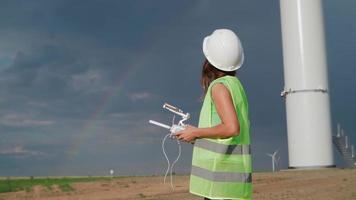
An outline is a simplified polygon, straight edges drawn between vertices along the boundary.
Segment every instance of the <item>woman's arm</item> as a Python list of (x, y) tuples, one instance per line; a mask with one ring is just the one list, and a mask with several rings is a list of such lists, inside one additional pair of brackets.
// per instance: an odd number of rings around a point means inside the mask
[(227, 138), (239, 134), (240, 126), (237, 118), (235, 109), (233, 103), (232, 98), (228, 89), (221, 83), (218, 83), (212, 86), (212, 98), (215, 104), (216, 109), (219, 116), (221, 120), (221, 124), (212, 127), (206, 128), (198, 128), (188, 125), (185, 130), (175, 133), (175, 135), (178, 139), (183, 140), (189, 142), (197, 138)]
[(219, 124), (213, 127), (205, 128), (200, 128), (196, 132), (196, 137), (223, 138), (227, 138), (239, 134), (239, 123), (236, 114), (231, 95), (228, 89), (222, 83), (218, 83), (212, 86), (212, 98), (216, 108), (218, 114), (221, 120), (221, 124)]

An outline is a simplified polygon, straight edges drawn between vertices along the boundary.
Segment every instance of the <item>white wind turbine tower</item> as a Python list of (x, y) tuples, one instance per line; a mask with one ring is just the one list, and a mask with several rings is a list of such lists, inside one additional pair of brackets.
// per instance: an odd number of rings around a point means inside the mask
[(282, 39), (284, 71), (284, 89), (281, 94), (285, 98), (286, 109), (289, 168), (291, 169), (320, 168), (335, 167), (333, 157), (331, 121), (328, 78), (327, 58), (325, 40), (323, 6), (324, 0), (280, 0), (280, 8)]
[(277, 150), (272, 153), (274, 154), (266, 154), (266, 155), (271, 157), (272, 159), (272, 169), (274, 173), (279, 160), (279, 156), (276, 160), (276, 156), (279, 150)]

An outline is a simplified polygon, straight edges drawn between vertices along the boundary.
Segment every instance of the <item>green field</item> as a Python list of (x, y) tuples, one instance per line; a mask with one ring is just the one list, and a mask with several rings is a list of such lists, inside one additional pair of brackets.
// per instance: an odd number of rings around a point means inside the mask
[(33, 186), (38, 185), (39, 185), (43, 186), (49, 190), (52, 190), (52, 186), (54, 185), (58, 185), (58, 186), (62, 191), (66, 192), (73, 191), (71, 184), (77, 182), (87, 182), (101, 180), (110, 180), (113, 178), (109, 177), (63, 177), (59, 178), (47, 177), (31, 177), (27, 178), (4, 178), (0, 179), (0, 193), (11, 192), (20, 191), (24, 190), (25, 191), (31, 191)]

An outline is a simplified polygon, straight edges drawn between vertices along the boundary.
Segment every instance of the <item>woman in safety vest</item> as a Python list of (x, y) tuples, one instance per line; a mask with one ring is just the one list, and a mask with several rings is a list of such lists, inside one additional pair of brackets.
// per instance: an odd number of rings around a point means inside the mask
[(203, 44), (203, 52), (206, 58), (203, 66), (202, 73), (201, 84), (204, 90), (205, 96), (200, 113), (198, 128), (187, 124), (184, 131), (180, 131), (174, 134), (179, 140), (194, 143), (190, 181), (190, 193), (209, 199), (230, 199), (247, 200), (252, 199), (252, 164), (250, 144), (250, 136), (249, 131), (250, 125), (248, 113), (248, 103), (244, 88), (236, 76), (236, 71), (243, 63), (244, 55), (240, 40), (234, 32), (228, 29), (217, 29), (210, 35), (205, 38)]

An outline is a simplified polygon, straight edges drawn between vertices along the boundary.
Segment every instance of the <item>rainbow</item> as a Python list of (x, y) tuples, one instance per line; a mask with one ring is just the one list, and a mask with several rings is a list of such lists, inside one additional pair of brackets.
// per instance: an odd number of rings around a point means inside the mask
[(80, 152), (80, 149), (95, 131), (97, 125), (98, 119), (102, 118), (105, 113), (105, 109), (112, 104), (113, 97), (121, 93), (124, 86), (128, 79), (132, 79), (135, 74), (141, 67), (146, 66), (151, 54), (156, 47), (159, 46), (159, 41), (153, 41), (158, 39), (160, 37), (156, 37), (151, 41), (152, 45), (145, 49), (140, 53), (136, 57), (136, 58), (126, 70), (120, 73), (120, 74), (114, 82), (114, 86), (103, 95), (98, 103), (89, 116), (87, 120), (85, 120), (80, 129), (78, 134), (76, 134), (72, 139), (71, 137), (69, 146), (61, 163), (55, 170), (58, 174), (65, 170), (65, 165), (70, 163), (70, 161), (76, 159)]
[(135, 72), (134, 68), (130, 68), (132, 69), (128, 69), (123, 73), (114, 81), (114, 85), (110, 90), (106, 91), (95, 108), (94, 108), (92, 113), (89, 115), (89, 119), (85, 120), (79, 133), (72, 141), (68, 149), (67, 153), (69, 157), (71, 157), (76, 156), (79, 152), (79, 150), (84, 141), (85, 141), (89, 138), (91, 133), (95, 132), (96, 123), (103, 115), (105, 112), (106, 107), (110, 105), (112, 100), (115, 95), (120, 93), (123, 87), (126, 80)]

